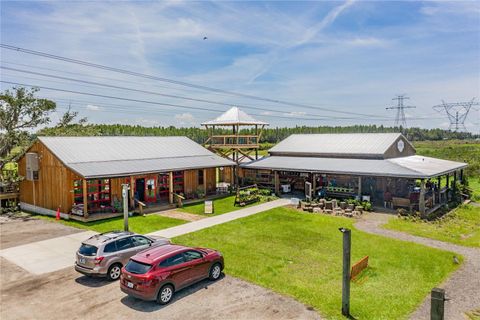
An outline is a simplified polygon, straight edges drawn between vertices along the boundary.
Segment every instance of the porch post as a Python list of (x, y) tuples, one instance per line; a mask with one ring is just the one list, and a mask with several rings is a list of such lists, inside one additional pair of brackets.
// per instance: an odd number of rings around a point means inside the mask
[(447, 173), (446, 176), (446, 183), (447, 189), (450, 189), (449, 180), (449, 173)]
[(83, 179), (83, 214), (85, 218), (88, 218), (88, 195), (87, 180), (85, 179)]
[(437, 177), (438, 181), (438, 202), (440, 203), (442, 202), (441, 195), (441, 176), (439, 176)]
[(174, 200), (174, 196), (173, 179), (173, 172), (169, 172), (169, 203), (172, 204), (173, 204)]
[(134, 176), (130, 176), (130, 204), (132, 208), (135, 208), (134, 195), (134, 191), (135, 180)]
[(204, 168), (203, 171), (203, 177), (204, 193), (204, 197), (208, 196), (207, 195), (207, 169)]
[(275, 193), (278, 197), (280, 194), (280, 186), (279, 175), (277, 171), (274, 171), (274, 181), (275, 189)]
[(419, 200), (419, 210), (422, 215), (425, 214), (425, 181), (426, 180), (422, 179), (421, 180)]
[(313, 192), (312, 197), (315, 198), (316, 198), (317, 194), (316, 193), (316, 177), (317, 177), (315, 173), (313, 173), (312, 176), (312, 188)]
[(360, 175), (358, 178), (358, 194), (359, 200), (363, 200), (361, 199), (362, 195), (362, 179)]
[(463, 186), (464, 182), (464, 171), (462, 168), (460, 171), (460, 178), (459, 178)]

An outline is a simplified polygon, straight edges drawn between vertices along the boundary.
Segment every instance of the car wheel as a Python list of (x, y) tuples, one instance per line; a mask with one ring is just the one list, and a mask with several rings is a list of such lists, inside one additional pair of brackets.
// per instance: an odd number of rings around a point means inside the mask
[(210, 280), (214, 280), (214, 281), (219, 279), (221, 275), (221, 267), (220, 263), (215, 263), (211, 268), (210, 270), (209, 277)]
[(107, 276), (110, 281), (113, 281), (118, 280), (121, 274), (121, 268), (122, 268), (121, 264), (116, 263), (112, 265), (111, 265), (108, 270)]
[(174, 292), (174, 289), (172, 285), (166, 284), (168, 285), (163, 286), (160, 290), (157, 297), (157, 303), (163, 305), (167, 304), (172, 300)]

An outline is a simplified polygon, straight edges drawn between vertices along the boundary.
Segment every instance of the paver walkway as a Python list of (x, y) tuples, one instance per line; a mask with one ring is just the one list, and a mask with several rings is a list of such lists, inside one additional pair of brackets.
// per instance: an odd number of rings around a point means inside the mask
[[(440, 249), (454, 252), (463, 255), (465, 259), (464, 264), (445, 281), (439, 286), (445, 289), (448, 300), (445, 305), (445, 319), (466, 319), (464, 313), (480, 307), (480, 249), (467, 247), (431, 239), (415, 236), (400, 232), (381, 228), (382, 225), (392, 218), (392, 215), (377, 213), (370, 213), (356, 223), (355, 227), (360, 230), (367, 232), (401, 240), (413, 242)], [(411, 315), (411, 319), (430, 319), (430, 296), (428, 296), (417, 310)]]
[[(14, 263), (29, 272), (37, 275), (55, 271), (65, 268), (73, 266), (75, 255), (80, 243), (96, 233), (92, 231), (88, 231), (45, 240), (0, 250), (0, 256)], [(290, 199), (279, 199), (273, 201), (242, 209), (236, 211), (191, 222), (179, 226), (157, 231), (149, 234), (171, 238), (227, 222), (248, 216), (274, 208), (290, 204)]]
[(213, 226), (231, 221), (248, 216), (271, 209), (287, 205), (291, 203), (290, 199), (283, 198), (257, 205), (227, 213), (211, 217), (165, 229), (150, 233), (149, 235), (160, 236), (168, 238), (172, 238), (193, 232)]

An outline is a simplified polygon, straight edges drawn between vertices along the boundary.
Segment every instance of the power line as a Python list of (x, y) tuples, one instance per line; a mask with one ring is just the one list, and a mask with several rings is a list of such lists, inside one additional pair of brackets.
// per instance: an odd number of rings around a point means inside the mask
[(276, 99), (267, 98), (215, 88), (201, 85), (194, 84), (182, 81), (140, 73), (138, 72), (102, 65), (80, 60), (28, 49), (5, 44), (0, 44), (0, 47), (9, 50), (42, 57), (76, 64), (100, 69), (129, 75), (173, 84), (193, 88), (236, 96), (251, 99), (269, 102), (279, 104), (310, 109), (315, 109), (329, 112), (353, 115), (372, 117), (376, 118), (378, 115), (359, 113), (337, 110), (298, 103), (294, 103), (287, 101)]
[[(207, 103), (231, 107), (233, 105), (226, 103), (204, 99), (193, 98), (182, 96), (161, 93), (145, 90), (131, 88), (114, 85), (107, 84), (91, 81), (66, 77), (43, 73), (26, 70), (22, 69), (13, 68), (5, 66), (0, 66), (1, 69), (18, 72), (30, 74), (57, 79), (99, 86), (115, 89), (142, 93), (156, 95), (165, 97), (170, 98), (186, 100), (190, 101)], [(236, 104), (236, 106), (243, 108), (278, 113), (282, 112), (275, 109), (271, 109), (263, 107), (257, 107), (246, 105), (242, 105)], [(305, 117), (306, 116), (324, 117), (322, 115), (305, 113)], [(345, 118), (338, 117), (334, 119), (349, 119)]]
[[(197, 107), (174, 104), (165, 103), (153, 101), (128, 98), (92, 93), (72, 90), (56, 88), (49, 87), (15, 82), (10, 81), (0, 80), (0, 83), (5, 83), (9, 84), (22, 86), (35, 87), (47, 90), (77, 94), (117, 100), (133, 102), (155, 105), (167, 106), (177, 108), (189, 109), (202, 111), (213, 112), (218, 113), (219, 110), (206, 108)], [(264, 117), (271, 117), (287, 119), (292, 120), (292, 119), (299, 120), (317, 120), (321, 121), (330, 120), (334, 120), (338, 118), (331, 117), (326, 117), (318, 118), (293, 116), (280, 116), (268, 114), (252, 114), (252, 115)], [(351, 118), (347, 119), (354, 120), (370, 120), (372, 119)], [(389, 117), (388, 119), (376, 119), (376, 121), (392, 121)], [(148, 110), (149, 113), (153, 110)]]
[(479, 105), (479, 103), (474, 101), (475, 99), (474, 97), (471, 101), (465, 102), (445, 103), (442, 99), (442, 104), (440, 105), (433, 106), (433, 109), (440, 112), (444, 110), (450, 122), (449, 129), (455, 131), (455, 132), (460, 131), (467, 131), (465, 125), (465, 121), (473, 105)]
[(410, 98), (405, 95), (397, 95), (396, 97), (391, 100), (397, 100), (398, 102), (397, 106), (388, 107), (385, 109), (396, 109), (397, 111), (395, 121), (395, 126), (401, 126), (405, 128), (407, 126), (406, 122), (405, 113), (404, 109), (413, 108), (417, 108), (414, 106), (404, 106), (404, 103), (403, 105), (404, 100), (408, 99)]

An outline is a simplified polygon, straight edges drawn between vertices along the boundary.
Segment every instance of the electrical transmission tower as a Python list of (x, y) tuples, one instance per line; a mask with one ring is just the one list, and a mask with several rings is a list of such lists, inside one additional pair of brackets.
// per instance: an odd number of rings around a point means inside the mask
[(402, 95), (398, 95), (394, 98), (391, 100), (397, 100), (398, 102), (399, 103), (395, 106), (385, 108), (388, 109), (396, 109), (397, 111), (395, 121), (395, 126), (399, 126), (406, 127), (406, 124), (405, 113), (404, 109), (415, 108), (417, 107), (413, 106), (405, 106), (403, 101), (410, 98), (405, 95), (404, 94)]
[(465, 102), (445, 103), (442, 99), (442, 104), (434, 106), (433, 109), (439, 112), (445, 111), (449, 119), (450, 123), (449, 130), (458, 131), (467, 131), (464, 123), (472, 107), (480, 104), (476, 102), (474, 97), (470, 102)]

